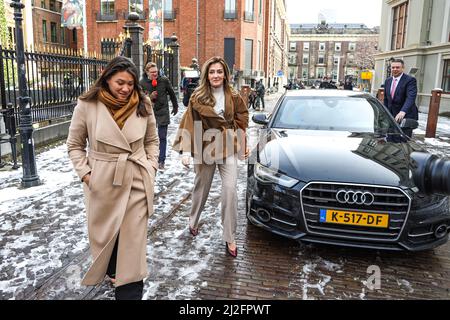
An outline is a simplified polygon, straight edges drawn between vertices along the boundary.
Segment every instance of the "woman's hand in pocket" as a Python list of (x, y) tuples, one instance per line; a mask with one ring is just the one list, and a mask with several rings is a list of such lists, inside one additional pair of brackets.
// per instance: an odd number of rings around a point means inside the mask
[(91, 174), (89, 173), (85, 175), (84, 175), (82, 179), (82, 182), (86, 183), (87, 186), (89, 186), (89, 183)]

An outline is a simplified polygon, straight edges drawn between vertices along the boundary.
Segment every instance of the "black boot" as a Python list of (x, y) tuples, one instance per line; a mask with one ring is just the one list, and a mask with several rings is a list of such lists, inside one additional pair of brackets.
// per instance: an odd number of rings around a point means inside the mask
[(119, 286), (115, 288), (115, 299), (118, 300), (140, 300), (142, 299), (143, 291), (143, 282), (142, 280), (140, 281), (126, 284), (122, 286)]
[(118, 247), (119, 235), (118, 235), (113, 249), (109, 263), (107, 269), (106, 273), (110, 278), (115, 279), (116, 275), (117, 256)]

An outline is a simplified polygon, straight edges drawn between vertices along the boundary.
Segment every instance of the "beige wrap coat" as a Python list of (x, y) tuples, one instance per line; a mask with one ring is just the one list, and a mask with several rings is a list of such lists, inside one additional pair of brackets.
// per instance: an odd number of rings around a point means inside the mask
[(119, 234), (119, 241), (116, 271), (116, 285), (119, 286), (144, 279), (147, 275), (146, 251), (148, 218), (153, 212), (154, 181), (159, 151), (159, 141), (150, 100), (147, 101), (147, 109), (151, 114), (146, 117), (140, 117), (134, 112), (126, 121), (122, 130), (118, 127), (105, 105), (100, 102), (88, 102), (79, 100), (74, 112), (67, 141), (69, 156), (80, 179), (87, 173), (91, 173), (89, 186), (83, 183), (87, 216), (89, 240), (93, 263), (82, 281), (82, 285), (94, 285), (103, 281), (116, 239)]

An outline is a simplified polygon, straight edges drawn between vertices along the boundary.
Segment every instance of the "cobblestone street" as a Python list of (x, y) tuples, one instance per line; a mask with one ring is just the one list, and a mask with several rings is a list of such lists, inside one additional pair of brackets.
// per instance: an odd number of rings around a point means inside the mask
[[(187, 227), (194, 176), (193, 170), (183, 168), (176, 153), (169, 148), (166, 170), (157, 174), (155, 193), (155, 213), (149, 221), (148, 259), (150, 276), (145, 280), (144, 299), (154, 300), (177, 299), (444, 299), (450, 299), (450, 243), (433, 250), (415, 253), (407, 252), (389, 252), (304, 244), (280, 237), (248, 224), (245, 213), (246, 165), (240, 161), (238, 182), (239, 212), (237, 239), (239, 254), (235, 260), (225, 253), (225, 246), (221, 239), (220, 208), (220, 178), (216, 173), (206, 207), (201, 217), (198, 237), (192, 238)], [(90, 263), (82, 189), (68, 159), (65, 144), (61, 143), (39, 152), (37, 158), (38, 172), (45, 180), (42, 186), (29, 189), (18, 189), (22, 172), (3, 169), (0, 174), (0, 299), (115, 299), (112, 285), (106, 282), (94, 287), (80, 287), (80, 280)], [(448, 156), (450, 145), (450, 126), (442, 126), (439, 139), (423, 139), (425, 116), (421, 114), (420, 127), (416, 136), (419, 142), (435, 153)], [(367, 284), (369, 266), (378, 266), (381, 273), (380, 289), (370, 290)], [(169, 142), (173, 138), (184, 107), (169, 126)], [(268, 111), (272, 108), (280, 93), (266, 97)], [(257, 126), (251, 121), (250, 135), (254, 136)]]

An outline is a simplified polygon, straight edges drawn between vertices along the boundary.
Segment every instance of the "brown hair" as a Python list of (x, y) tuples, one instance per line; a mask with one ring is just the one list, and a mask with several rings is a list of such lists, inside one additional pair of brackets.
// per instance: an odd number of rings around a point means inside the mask
[(145, 65), (144, 70), (145, 71), (146, 71), (151, 68), (154, 67), (158, 68), (156, 63), (152, 62), (149, 62)]
[(224, 80), (223, 85), (225, 94), (231, 94), (235, 93), (234, 89), (230, 86), (230, 77), (231, 73), (227, 64), (223, 58), (219, 56), (215, 56), (206, 61), (203, 65), (200, 77), (200, 81), (199, 85), (193, 93), (191, 100), (195, 101), (205, 105), (214, 106), (216, 102), (212, 92), (211, 86), (208, 77), (209, 70), (211, 66), (216, 63), (220, 63), (224, 70)]
[(107, 90), (109, 92), (109, 87), (106, 81), (119, 72), (126, 71), (133, 77), (134, 83), (134, 90), (138, 92), (139, 98), (139, 103), (137, 109), (137, 114), (144, 117), (149, 115), (146, 109), (145, 105), (146, 97), (139, 85), (138, 78), (138, 70), (132, 61), (128, 58), (122, 56), (118, 56), (110, 61), (92, 87), (86, 92), (79, 97), (80, 100), (87, 101), (97, 101), (99, 93), (101, 89)]

